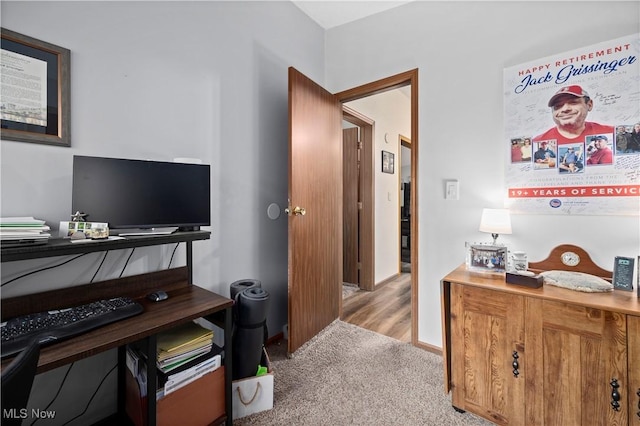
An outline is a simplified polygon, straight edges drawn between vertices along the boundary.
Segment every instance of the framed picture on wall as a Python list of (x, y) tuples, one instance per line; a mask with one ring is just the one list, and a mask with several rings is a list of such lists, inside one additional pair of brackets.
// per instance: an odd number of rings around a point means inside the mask
[(1, 33), (1, 51), (2, 73), (0, 109), (0, 115), (2, 131), (2, 139), (9, 140), (70, 147), (70, 50), (2, 28)]
[(382, 150), (382, 172), (385, 173), (393, 174), (394, 172), (394, 154), (390, 152)]

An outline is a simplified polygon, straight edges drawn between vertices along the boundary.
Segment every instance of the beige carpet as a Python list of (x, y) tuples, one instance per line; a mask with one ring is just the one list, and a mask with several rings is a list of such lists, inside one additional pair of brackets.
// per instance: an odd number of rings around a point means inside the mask
[(290, 360), (286, 356), (286, 341), (268, 347), (275, 378), (274, 409), (235, 420), (233, 425), (386, 425), (439, 425), (489, 425), (493, 424), (468, 413), (458, 413), (451, 406), (450, 398), (444, 393), (442, 357), (396, 340), (341, 321), (337, 320), (297, 351)]

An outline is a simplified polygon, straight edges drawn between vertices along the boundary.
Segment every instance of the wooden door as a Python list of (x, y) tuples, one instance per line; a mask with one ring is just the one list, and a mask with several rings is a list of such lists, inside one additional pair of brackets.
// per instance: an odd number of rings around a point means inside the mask
[[(452, 405), (459, 409), (472, 411), (499, 425), (524, 425), (524, 390), (526, 378), (522, 366), (525, 357), (524, 350), (524, 298), (521, 296), (451, 283), (451, 369)], [(518, 360), (519, 368), (515, 371), (513, 361)], [(517, 351), (517, 358), (513, 357)]]
[(343, 269), (343, 281), (347, 283), (360, 284), (358, 267), (359, 259), (359, 211), (358, 207), (359, 195), (359, 180), (358, 141), (358, 128), (343, 129), (343, 166), (344, 170), (343, 175), (343, 209), (344, 213), (343, 218)]
[(528, 298), (526, 312), (527, 333), (526, 338), (527, 357), (526, 372), (529, 379), (526, 391), (526, 425), (601, 425), (614, 426), (627, 425), (628, 407), (625, 400), (621, 400), (619, 412), (612, 408), (612, 379), (616, 379), (621, 393), (627, 389), (627, 364), (626, 315), (589, 307), (539, 299)]
[(288, 269), (288, 352), (292, 353), (332, 322), (339, 317), (342, 275), (342, 213), (342, 106), (336, 97), (293, 68), (289, 68), (289, 178)]

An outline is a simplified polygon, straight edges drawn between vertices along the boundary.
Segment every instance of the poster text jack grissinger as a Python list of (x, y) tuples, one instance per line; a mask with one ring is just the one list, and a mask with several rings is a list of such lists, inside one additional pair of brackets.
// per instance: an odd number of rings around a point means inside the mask
[(506, 167), (505, 174), (507, 204), (511, 211), (531, 213), (640, 215), (640, 33), (627, 36), (504, 69), (504, 106)]

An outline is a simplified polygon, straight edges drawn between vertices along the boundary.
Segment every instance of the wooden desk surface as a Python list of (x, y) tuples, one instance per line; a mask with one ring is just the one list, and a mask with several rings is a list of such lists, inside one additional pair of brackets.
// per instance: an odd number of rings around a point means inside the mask
[[(194, 285), (189, 285), (186, 279), (186, 268), (175, 269), (122, 278), (117, 280), (105, 281), (103, 286), (97, 283), (29, 296), (19, 297), (2, 301), (3, 319), (7, 313), (20, 314), (55, 308), (50, 305), (58, 303), (57, 307), (72, 306), (76, 303), (84, 303), (81, 299), (96, 300), (104, 297), (123, 296), (130, 296), (144, 306), (143, 313), (93, 330), (87, 333), (42, 348), (37, 372), (41, 373), (125, 344), (130, 343), (171, 328), (176, 325), (221, 311), (234, 305), (232, 300)], [(167, 291), (169, 298), (161, 302), (151, 302), (143, 296), (155, 289), (162, 289)], [(82, 296), (75, 299), (74, 304), (70, 304), (70, 299), (55, 297), (55, 294), (65, 294), (69, 292)], [(3, 369), (14, 358), (9, 358), (2, 361)]]

